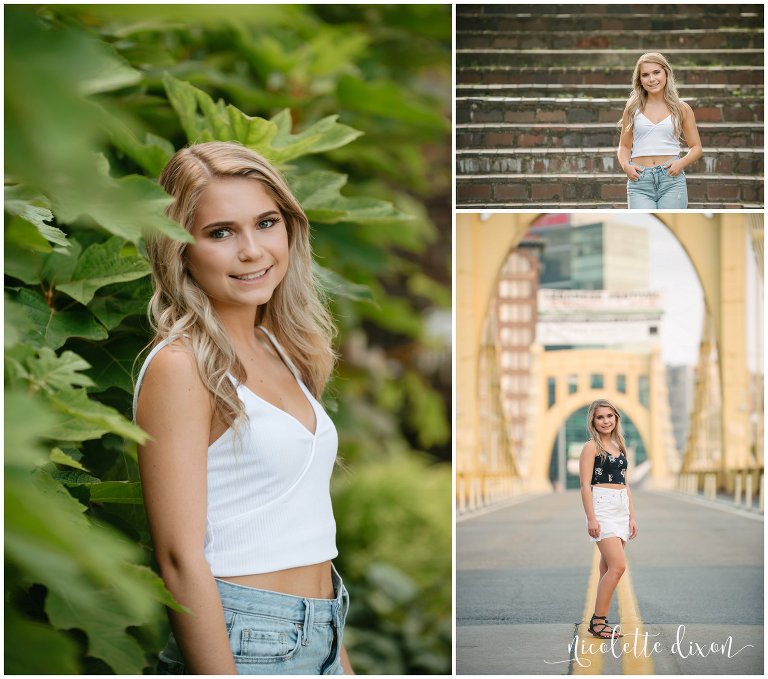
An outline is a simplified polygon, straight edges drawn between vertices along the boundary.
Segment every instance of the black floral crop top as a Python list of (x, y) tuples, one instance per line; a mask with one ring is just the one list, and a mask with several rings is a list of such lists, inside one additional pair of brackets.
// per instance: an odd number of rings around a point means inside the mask
[(608, 453), (604, 464), (601, 460), (601, 455), (599, 454), (595, 457), (593, 473), (591, 485), (606, 483), (626, 484), (625, 478), (627, 467), (627, 459), (623, 452), (617, 458)]

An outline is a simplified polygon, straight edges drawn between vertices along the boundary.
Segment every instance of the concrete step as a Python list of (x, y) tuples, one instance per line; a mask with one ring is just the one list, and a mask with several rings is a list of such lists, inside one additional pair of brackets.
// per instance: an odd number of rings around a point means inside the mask
[[(507, 202), (526, 203), (528, 207), (537, 206), (541, 203), (588, 202), (623, 202), (626, 209), (626, 176), (622, 173), (564, 173), (548, 175), (532, 174), (492, 174), (457, 176), (457, 207), (482, 206)], [(709, 175), (693, 175), (687, 178), (689, 201), (697, 203), (705, 202), (739, 204), (763, 204), (763, 176), (713, 174)]]
[[(616, 146), (608, 147), (586, 147), (562, 148), (522, 147), (491, 149), (457, 149), (457, 175), (462, 176), (471, 175), (516, 173), (527, 174), (621, 172), (616, 155)], [(704, 156), (685, 172), (688, 178), (705, 174), (736, 174), (763, 175), (764, 148), (706, 148)]]
[[(479, 66), (457, 65), (457, 83), (461, 85), (474, 83), (497, 84), (596, 84), (618, 84), (630, 89), (633, 65), (596, 68), (582, 64), (575, 63), (567, 66), (515, 66), (483, 65)], [(727, 64), (708, 66), (684, 66), (673, 65), (676, 81), (690, 85), (701, 84), (764, 85), (764, 66), (736, 66)]]
[[(523, 13), (512, 12), (491, 14), (482, 14), (475, 11), (460, 11), (461, 6), (457, 6), (456, 25), (457, 31), (476, 30), (521, 31), (545, 31), (553, 28), (552, 23), (556, 22), (558, 30), (572, 30), (587, 33), (594, 31), (617, 31), (643, 29), (651, 31), (674, 30), (678, 31), (729, 28), (763, 28), (763, 18), (762, 7), (753, 5), (753, 11), (723, 15), (695, 13), (685, 6), (680, 7), (681, 13), (670, 12), (670, 5), (662, 13), (652, 13), (645, 9), (629, 13), (626, 6), (616, 5), (624, 14), (600, 13), (587, 5), (591, 12), (582, 14), (575, 11), (580, 6), (572, 5), (568, 11), (555, 15), (539, 11), (548, 5), (535, 5), (535, 12)], [(697, 11), (714, 5), (697, 5)]]
[[(456, 89), (456, 97), (520, 96), (531, 97), (572, 97), (615, 98), (628, 95), (630, 88), (628, 84), (564, 84), (556, 83), (522, 84), (479, 84), (457, 84)], [(762, 85), (708, 84), (679, 84), (677, 89), (680, 96), (686, 98), (703, 97), (707, 98), (722, 97), (764, 97), (764, 89)]]
[[(571, 13), (579, 15), (590, 15), (594, 14), (620, 16), (642, 12), (646, 12), (652, 15), (674, 14), (674, 10), (679, 8), (683, 12), (690, 11), (690, 14), (721, 17), (757, 13), (762, 13), (762, 6), (753, 4), (741, 4), (731, 3), (700, 5), (692, 7), (663, 4), (628, 5), (616, 3), (604, 3), (600, 4), (539, 4), (535, 6), (535, 13), (542, 15), (559, 15)], [(519, 4), (484, 4), (480, 5), (466, 4), (458, 4), (457, 13), (474, 13), (495, 16), (530, 11), (534, 11), (533, 7)]]
[(763, 29), (754, 28), (722, 28), (716, 29), (671, 30), (648, 31), (641, 29), (619, 31), (611, 30), (602, 31), (564, 30), (537, 31), (517, 30), (457, 30), (457, 49), (494, 49), (498, 48), (519, 50), (546, 49), (572, 50), (595, 49), (644, 50), (651, 39), (655, 50), (682, 49), (728, 49), (761, 48), (764, 43)]
[[(504, 147), (529, 147), (546, 148), (610, 146), (617, 149), (619, 136), (618, 129), (614, 122), (566, 124), (536, 123), (460, 124), (456, 126), (456, 150), (475, 148), (490, 149)], [(762, 147), (764, 143), (764, 127), (762, 123), (719, 123), (697, 122), (704, 150), (708, 152), (710, 147), (722, 146), (732, 149), (751, 147)]]
[[(577, 201), (569, 202), (537, 202), (535, 207), (545, 209), (574, 210), (627, 209), (627, 201), (621, 202)], [(505, 209), (516, 210), (532, 208), (531, 202), (523, 202), (505, 201), (503, 202), (488, 202), (480, 204), (466, 204), (458, 207), (458, 212), (475, 212), (481, 209), (488, 210), (500, 210)], [(688, 209), (702, 211), (736, 209), (757, 210), (763, 207), (761, 203), (695, 202), (688, 202)]]
[[(456, 123), (461, 124), (466, 123), (535, 122), (559, 123), (616, 122), (621, 119), (626, 98), (550, 97), (456, 97)], [(687, 103), (693, 108), (697, 122), (756, 122), (764, 120), (764, 98), (736, 97), (722, 97), (710, 98), (698, 97), (686, 98)]]
[[(576, 62), (587, 63), (594, 67), (619, 66), (631, 71), (642, 52), (635, 49), (622, 51), (607, 49), (583, 49), (578, 51), (553, 49), (476, 49), (456, 49), (457, 67), (488, 65), (524, 67), (534, 63), (538, 66), (566, 66)], [(764, 59), (763, 49), (713, 49), (668, 49), (663, 51), (674, 69), (679, 65), (685, 64), (691, 66), (716, 65), (739, 65), (762, 66)]]

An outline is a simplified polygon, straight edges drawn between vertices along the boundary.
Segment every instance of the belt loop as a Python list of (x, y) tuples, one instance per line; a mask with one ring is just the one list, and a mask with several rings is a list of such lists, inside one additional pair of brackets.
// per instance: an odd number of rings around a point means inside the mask
[(305, 598), (304, 600), (305, 610), (305, 614), (302, 633), (302, 640), (301, 642), (303, 646), (309, 646), (309, 640), (310, 630), (314, 621), (314, 603)]

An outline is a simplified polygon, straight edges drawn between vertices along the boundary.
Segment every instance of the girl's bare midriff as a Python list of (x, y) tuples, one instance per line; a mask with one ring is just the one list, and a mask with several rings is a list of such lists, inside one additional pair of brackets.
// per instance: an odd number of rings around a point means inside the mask
[(331, 562), (327, 561), (322, 563), (292, 568), (268, 573), (239, 576), (219, 577), (218, 579), (239, 585), (301, 597), (324, 599), (335, 599), (331, 573)]
[(618, 489), (622, 489), (626, 488), (626, 485), (622, 484), (604, 483), (601, 483), (597, 484), (593, 484), (593, 487), (598, 487)]
[(659, 156), (640, 156), (631, 158), (631, 162), (644, 167), (651, 167), (662, 164), (670, 160), (678, 158), (676, 155), (665, 156), (664, 154)]

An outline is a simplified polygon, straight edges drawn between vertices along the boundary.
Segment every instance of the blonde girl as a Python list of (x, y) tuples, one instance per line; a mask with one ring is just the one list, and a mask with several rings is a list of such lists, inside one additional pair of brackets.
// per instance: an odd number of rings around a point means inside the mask
[(166, 165), (159, 182), (174, 199), (167, 212), (196, 238), (192, 245), (153, 235), (147, 245), (155, 285), (149, 311), (156, 335), (135, 387), (134, 412), (137, 423), (153, 438), (139, 449), (140, 474), (157, 563), (166, 586), (189, 613), (169, 612), (172, 634), (160, 655), (159, 674), (352, 674), (342, 641), (349, 596), (331, 561), (337, 554), (329, 484), (337, 449), (336, 429), (318, 401), (335, 362), (331, 344), (334, 328), (312, 275), (308, 220), (279, 173), (261, 156), (237, 143), (209, 142), (180, 149)]
[(580, 457), (581, 498), (586, 515), (587, 531), (591, 541), (596, 543), (601, 554), (600, 567), (600, 579), (598, 584), (594, 614), (590, 620), (589, 631), (594, 637), (608, 638), (624, 636), (607, 624), (607, 618), (613, 593), (626, 568), (624, 549), (627, 540), (635, 537), (638, 531), (629, 486), (625, 440), (621, 424), (621, 416), (617, 408), (607, 400), (596, 400), (589, 406), (587, 417), (587, 428), (591, 438), (585, 445)]
[[(620, 126), (621, 132), (617, 156), (621, 167), (628, 179), (627, 185), (628, 205), (630, 209), (686, 209), (688, 204), (688, 194), (684, 169), (702, 157), (702, 146), (693, 111), (689, 105), (680, 99), (670, 65), (662, 53), (644, 53), (636, 63), (632, 79), (632, 92), (625, 106)], [(690, 150), (680, 159), (682, 135)]]

